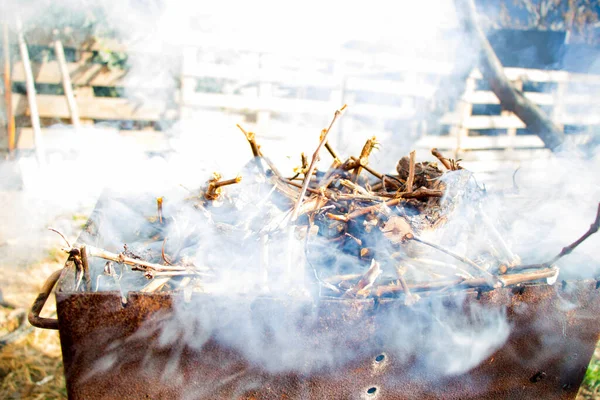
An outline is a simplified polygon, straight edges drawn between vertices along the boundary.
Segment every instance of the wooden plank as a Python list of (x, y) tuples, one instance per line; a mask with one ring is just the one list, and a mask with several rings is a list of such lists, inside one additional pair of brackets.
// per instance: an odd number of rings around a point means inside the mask
[(452, 112), (448, 112), (443, 115), (440, 119), (440, 124), (443, 125), (457, 125), (461, 122), (461, 117), (458, 111), (454, 111)]
[(564, 82), (559, 82), (556, 89), (553, 93), (554, 100), (554, 104), (551, 113), (550, 118), (558, 125), (560, 129), (564, 132), (564, 125), (558, 123), (557, 121), (559, 121), (562, 119), (564, 111), (564, 105), (565, 95), (568, 83)]
[[(524, 81), (545, 82), (566, 82), (596, 84), (600, 84), (600, 75), (573, 73), (571, 73), (564, 71), (551, 70), (551, 71), (535, 69), (513, 68), (505, 68), (504, 71), (507, 77), (510, 81), (521, 79)], [(474, 69), (470, 76), (476, 79), (484, 79), (478, 69)]]
[[(561, 88), (561, 89), (565, 95), (561, 96), (560, 102), (563, 106), (572, 105), (588, 105), (591, 107), (597, 107), (600, 102), (600, 94), (595, 90), (593, 94), (568, 94), (567, 88)], [(567, 85), (562, 83), (559, 85)], [(560, 96), (560, 92), (556, 95)]]
[(2, 73), (3, 107), (8, 111), (4, 113), (6, 121), (0, 124), (0, 138), (6, 139), (6, 143), (0, 146), (2, 148), (6, 148), (10, 154), (15, 149), (15, 126), (16, 128), (14, 115), (12, 111), (12, 95), (11, 91), (12, 79), (11, 69), (12, 65), (11, 58), (11, 51), (9, 43), (9, 31), (8, 22), (4, 21), (2, 24), (2, 48), (3, 68)]
[(325, 60), (351, 64), (358, 64), (371, 67), (371, 70), (378, 67), (388, 70), (407, 72), (415, 72), (421, 74), (430, 74), (449, 75), (453, 73), (454, 64), (438, 59), (428, 59), (384, 52), (368, 54), (362, 51), (345, 49), (336, 52), (326, 51), (308, 47), (304, 49), (294, 48), (272, 48), (269, 43), (255, 43), (245, 44), (236, 37), (227, 38), (222, 35), (216, 37), (209, 35), (202, 35), (194, 38), (194, 43), (187, 44), (208, 51), (233, 51), (255, 53), (272, 54), (285, 57), (320, 60)]
[(147, 152), (161, 152), (170, 150), (171, 148), (168, 138), (164, 132), (156, 131), (149, 129), (145, 130), (120, 130), (119, 135), (125, 139), (132, 142), (133, 145), (137, 148)]
[[(184, 62), (183, 76), (196, 77), (207, 77), (240, 81), (254, 81), (280, 83), (290, 86), (309, 86), (339, 89), (341, 85), (341, 81), (337, 75), (304, 70), (289, 70), (274, 68), (261, 68), (199, 62), (187, 57)], [(345, 90), (356, 91), (365, 91), (390, 94), (428, 98), (434, 95), (436, 87), (430, 84), (421, 84), (410, 82), (354, 77), (348, 77)]]
[[(148, 101), (143, 103), (135, 103), (125, 98), (81, 97), (75, 97), (81, 118), (112, 120), (146, 120), (153, 121), (163, 119), (173, 119), (177, 117), (177, 112), (174, 110), (167, 110), (165, 101), (157, 100)], [(37, 98), (38, 109), (41, 117), (58, 118), (70, 118), (70, 113), (64, 96), (54, 95), (38, 95)], [(28, 111), (24, 95), (13, 94), (13, 109), (16, 115), (26, 115)]]
[[(506, 134), (511, 139), (509, 143), (514, 143), (515, 138), (517, 134), (517, 128), (513, 127), (507, 129)], [(513, 82), (514, 87), (519, 91), (523, 92), (523, 81), (519, 78)], [(501, 116), (510, 116), (514, 114), (512, 112), (503, 108), (501, 111)], [(512, 144), (506, 147), (507, 152), (513, 151), (514, 147)], [(537, 95), (542, 93), (533, 93)], [(525, 95), (527, 97), (531, 97), (526, 94)]]
[[(337, 103), (341, 105), (345, 104), (345, 96), (347, 95), (348, 87), (348, 82), (346, 78), (346, 72), (344, 64), (340, 63), (334, 63), (333, 68), (332, 79), (337, 82), (338, 82), (338, 86), (333, 88), (329, 95), (329, 101), (332, 103)], [(330, 137), (336, 136), (340, 124), (334, 125), (332, 134)]]
[[(459, 117), (458, 123), (451, 129), (451, 135), (457, 139), (457, 142), (453, 156), (458, 160), (458, 153), (462, 147), (462, 142), (468, 135), (468, 127), (466, 126), (466, 122), (472, 115), (473, 104), (467, 101), (461, 100), (457, 105), (456, 113)], [(476, 89), (476, 80), (470, 77), (466, 80), (464, 96), (469, 97)]]
[(72, 124), (76, 129), (80, 129), (80, 119), (78, 110), (74, 95), (72, 83), (68, 69), (63, 46), (61, 41), (58, 38), (54, 43), (55, 55), (57, 59), (61, 76), (61, 80), (63, 85), (63, 89), (71, 115)]
[(183, 100), (183, 104), (187, 107), (212, 108), (224, 108), (238, 110), (254, 111), (263, 110), (270, 110), (278, 112), (320, 114), (326, 114), (326, 109), (336, 109), (332, 102), (298, 99), (272, 99), (235, 95), (230, 95), (214, 93), (204, 93), (187, 91)]
[[(271, 112), (267, 110), (258, 110), (256, 118), (257, 130), (264, 132), (269, 132), (271, 123)], [(258, 88), (258, 95), (261, 99), (265, 99), (267, 101), (273, 97), (273, 84), (270, 82), (260, 82)]]
[[(26, 90), (31, 124), (33, 128), (33, 137), (35, 142), (34, 149), (38, 165), (38, 166), (43, 167), (45, 163), (45, 153), (42, 135), (41, 136), (40, 115), (38, 108), (38, 101), (36, 98), (36, 92), (35, 83), (31, 68), (29, 53), (23, 32), (22, 23), (18, 15), (17, 14), (16, 24), (18, 45), (19, 45), (21, 59), (23, 62), (23, 70), (25, 78)], [(15, 116), (17, 113), (13, 111)]]
[[(520, 128), (526, 127), (516, 116), (471, 116), (467, 122), (466, 127), (469, 129), (497, 129)], [(568, 115), (562, 114), (556, 122), (561, 124), (581, 126), (594, 125), (600, 125), (600, 113), (596, 114), (590, 111), (582, 115)], [(455, 112), (450, 112), (443, 115), (440, 120), (440, 124), (445, 125), (457, 125), (460, 121), (460, 116)]]
[[(465, 94), (464, 100), (470, 102), (474, 104), (500, 104), (499, 100), (493, 92), (489, 91), (477, 91), (470, 94)], [(525, 96), (529, 99), (535, 103), (539, 105), (554, 105), (554, 96), (550, 93), (524, 92)]]
[[(334, 60), (346, 63), (358, 63), (372, 66), (377, 65), (389, 69), (389, 65), (394, 65), (393, 71), (406, 71), (426, 74), (449, 75), (453, 73), (453, 65), (450, 63), (412, 57), (389, 53), (378, 53), (369, 55), (357, 50), (343, 50), (334, 54), (327, 52), (316, 52), (310, 48), (310, 54), (299, 54), (297, 50), (275, 49), (264, 48), (259, 50), (255, 44), (249, 45), (240, 44), (239, 38), (231, 38), (230, 43), (221, 36), (215, 37), (207, 33), (187, 43), (187, 46), (199, 48), (206, 50), (224, 51), (258, 52), (276, 54), (283, 56), (311, 59)], [(177, 51), (170, 48), (164, 48), (142, 38), (125, 42), (109, 39), (94, 43), (78, 41), (65, 41), (64, 46), (93, 51), (102, 50), (160, 55), (165, 55), (165, 51)], [(600, 75), (595, 75), (533, 69), (513, 68), (505, 68), (505, 73), (510, 80), (520, 79), (539, 82), (577, 82), (595, 84), (600, 84)], [(50, 46), (50, 42), (43, 36), (38, 37), (30, 35), (28, 39), (28, 43), (46, 46)], [(476, 79), (482, 79), (481, 73), (475, 69), (470, 76)]]
[(12, 147), (12, 149), (9, 148), (9, 139), (7, 133), (7, 129), (5, 124), (0, 124), (0, 153), (14, 150), (16, 147), (16, 129), (15, 132), (15, 136), (14, 141)]
[[(136, 145), (136, 147), (147, 151), (164, 151), (169, 149), (168, 139), (164, 133), (152, 130), (123, 130), (119, 131), (115, 128), (99, 127), (84, 127), (82, 131), (85, 135), (87, 129), (93, 129), (94, 134), (98, 135), (107, 134), (118, 132), (120, 136)], [(52, 136), (57, 136), (66, 135), (66, 137), (78, 135), (73, 129), (42, 128), (42, 135), (47, 138), (48, 150), (69, 150), (65, 145), (65, 140), (52, 140)], [(33, 149), (33, 128), (23, 127), (17, 129), (17, 135), (18, 139), (17, 148), (23, 150), (28, 150)]]
[[(170, 52), (174, 52), (174, 46), (162, 46), (158, 45), (154, 42), (148, 40), (146, 36), (130, 39), (125, 42), (114, 39), (104, 38), (101, 40), (90, 40), (90, 38), (83, 38), (72, 35), (66, 35), (63, 39), (63, 44), (65, 48), (74, 48), (87, 51), (101, 51), (124, 52), (142, 53), (151, 55), (162, 56)], [(38, 31), (33, 30), (28, 32), (27, 41), (29, 45), (44, 46), (51, 47), (51, 40), (49, 40), (47, 33), (43, 30)]]
[(600, 114), (598, 112), (597, 105), (595, 110), (589, 110), (582, 115), (563, 114), (559, 120), (559, 123), (566, 125), (600, 125)]
[[(179, 44), (184, 47), (192, 47), (214, 52), (228, 51), (269, 54), (286, 57), (319, 60), (324, 60), (381, 67), (389, 70), (390, 65), (394, 66), (393, 71), (399, 71), (416, 72), (422, 74), (431, 74), (448, 75), (452, 74), (454, 66), (449, 62), (441, 61), (437, 59), (430, 59), (411, 57), (404, 55), (389, 53), (366, 54), (359, 50), (346, 49), (334, 52), (312, 48), (301, 49), (295, 48), (273, 48), (267, 43), (244, 43), (237, 35), (227, 38), (222, 35), (200, 34), (191, 39), (183, 38), (185, 42)], [(165, 56), (168, 52), (175, 53), (180, 50), (173, 46), (157, 46), (155, 42), (148, 41), (146, 37), (139, 37), (124, 42), (113, 39), (104, 39), (100, 42), (92, 42), (72, 39), (63, 41), (65, 47), (84, 49), (88, 51), (108, 51), (136, 53)], [(33, 45), (50, 46), (47, 36), (41, 31), (42, 35), (28, 34), (28, 42)]]
[[(389, 70), (391, 65), (394, 67), (390, 70), (402, 72), (412, 72), (420, 74), (450, 75), (455, 72), (455, 67), (454, 63), (440, 60), (441, 59), (429, 59), (389, 53), (374, 53), (372, 63), (375, 65), (387, 67)], [(363, 52), (355, 51), (354, 56), (358, 59), (364, 59), (365, 55)]]
[(418, 139), (414, 146), (415, 148), (420, 149), (425, 149), (429, 150), (435, 147), (441, 150), (451, 150), (455, 149), (457, 144), (457, 140), (455, 136), (447, 135), (449, 136), (443, 136), (425, 135)]
[[(464, 122), (464, 127), (470, 130), (491, 129), (504, 129), (517, 128), (515, 129), (525, 128), (525, 124), (517, 117), (513, 115), (508, 116), (472, 116)], [(582, 115), (565, 115), (563, 114), (557, 122), (564, 125), (574, 125), (579, 126), (596, 125), (600, 125), (600, 114), (588, 113)], [(448, 121), (450, 119), (443, 119), (444, 121)], [(450, 118), (451, 114), (447, 117)]]
[[(120, 79), (125, 76), (126, 71), (120, 69), (108, 70), (99, 64), (73, 63), (67, 63), (68, 71), (73, 84), (83, 86), (89, 85), (92, 86), (116, 86)], [(58, 63), (57, 61), (49, 61), (42, 63), (32, 63), (36, 83), (51, 84), (57, 84), (61, 83), (61, 75)], [(13, 75), (14, 81), (23, 81), (24, 77), (22, 71)], [(21, 61), (17, 61), (14, 65), (20, 69)]]
[(491, 160), (489, 161), (461, 161), (461, 165), (466, 169), (476, 174), (490, 174), (492, 175), (500, 173), (500, 172), (513, 171), (519, 167), (524, 161), (522, 160)]
[(486, 129), (497, 129), (520, 128), (525, 128), (525, 124), (517, 117), (513, 115), (509, 116), (472, 116), (465, 120), (463, 123), (464, 128), (471, 130)]
[(529, 160), (542, 158), (546, 158), (551, 154), (550, 150), (544, 148), (542, 149), (521, 149), (508, 152), (505, 150), (484, 150), (462, 151), (459, 154), (459, 158), (465, 161), (480, 161), (484, 162), (518, 160)]
[(540, 138), (536, 135), (510, 136), (470, 136), (465, 138), (462, 147), (463, 150), (476, 149), (482, 149), (505, 148), (511, 147), (518, 148), (544, 148), (544, 145)]
[[(326, 115), (331, 115), (332, 111), (337, 109), (340, 105), (336, 102), (314, 100), (279, 98), (265, 98), (197, 92), (192, 94), (188, 92), (185, 96), (184, 101), (184, 107), (213, 108), (223, 108), (235, 110), (257, 111), (266, 110), (275, 112), (288, 113)], [(353, 115), (358, 115), (376, 118), (401, 119), (407, 119), (413, 117), (416, 111), (414, 109), (366, 104), (350, 104), (346, 114)]]
[(220, 64), (216, 64), (199, 62), (186, 58), (184, 62), (183, 73), (184, 77), (207, 77), (242, 81), (273, 82), (284, 83), (291, 86), (310, 86), (334, 88), (339, 86), (340, 82), (334, 79), (334, 75), (309, 71), (298, 70), (298, 71), (269, 68), (248, 67)]
[(422, 98), (432, 98), (436, 91), (436, 86), (429, 84), (422, 84), (417, 82), (374, 79), (372, 79), (349, 77), (347, 81), (347, 86), (345, 90), (374, 92), (378, 93), (391, 94), (401, 96), (408, 96)]
[(355, 103), (348, 103), (349, 108), (347, 112), (348, 116), (355, 115), (359, 115), (363, 117), (396, 120), (407, 120), (415, 117), (416, 113), (416, 108), (409, 106), (398, 107), (388, 106), (384, 106), (375, 104)]
[[(469, 150), (494, 149), (511, 147), (518, 148), (543, 148), (543, 143), (539, 137), (535, 135), (512, 136), (502, 135), (500, 136), (467, 136), (461, 139), (461, 150)], [(449, 136), (428, 136), (423, 137), (418, 140), (415, 146), (419, 148), (430, 148), (437, 147), (441, 149), (454, 149), (456, 145), (456, 138)]]
[[(560, 98), (560, 103), (563, 105), (575, 105), (579, 104), (584, 105), (588, 104), (593, 105), (600, 103), (600, 95), (596, 94), (579, 94), (575, 95), (563, 94)], [(499, 101), (493, 92), (489, 91), (478, 91), (465, 96), (465, 101), (468, 101), (474, 104), (499, 104)], [(525, 96), (538, 105), (545, 105), (549, 106), (554, 105), (557, 100), (557, 96), (552, 93), (524, 92)], [(566, 83), (561, 83), (558, 85), (563, 85)]]
[[(80, 86), (75, 88), (74, 87), (75, 97), (80, 100), (88, 98), (94, 98), (94, 92), (93, 87), (89, 86)], [(82, 125), (94, 125), (94, 120), (90, 118), (82, 118), (80, 114), (80, 121)], [(77, 99), (76, 102), (77, 104)]]
[(505, 73), (508, 79), (512, 81), (517, 80), (540, 82), (554, 82), (565, 81), (569, 80), (569, 73), (564, 71), (549, 71), (533, 69), (515, 68), (505, 68)]
[[(184, 75), (195, 77), (210, 77), (237, 80), (254, 80), (258, 81), (291, 83), (296, 86), (338, 87), (340, 83), (330, 74), (301, 70), (295, 71), (272, 68), (264, 69), (187, 61), (184, 65)], [(111, 70), (100, 64), (79, 62), (75, 63), (66, 63), (74, 86), (117, 86), (159, 88), (164, 87), (164, 83), (138, 79), (127, 76), (130, 71), (117, 68)], [(348, 80), (348, 90), (360, 90), (429, 98), (435, 90), (435, 85), (421, 85), (408, 82), (351, 77)], [(525, 77), (530, 80), (544, 82), (567, 82), (600, 83), (600, 77), (595, 75), (571, 74), (561, 71), (547, 71), (508, 68), (504, 69), (512, 80)], [(58, 84), (62, 81), (57, 61), (49, 61), (44, 63), (32, 63), (36, 83)], [(478, 104), (499, 104), (491, 91), (477, 91), (465, 100)], [(564, 103), (585, 104), (597, 100), (598, 96), (592, 95), (567, 95)], [(544, 93), (526, 92), (526, 96), (541, 105), (551, 105), (553, 102), (550, 94)], [(24, 81), (22, 62), (18, 60), (14, 66), (13, 80), (17, 82)], [(481, 75), (476, 72), (470, 76), (481, 79)]]
[[(99, 64), (92, 64), (84, 62), (77, 63), (67, 63), (67, 66), (71, 80), (74, 86), (112, 86), (135, 87), (154, 89), (160, 89), (169, 87), (162, 80), (154, 81), (143, 78), (137, 78), (133, 75), (129, 76), (129, 70), (117, 68), (111, 70)], [(59, 66), (56, 61), (49, 61), (44, 63), (32, 63), (33, 72), (36, 83), (51, 84), (61, 84), (61, 76)], [(24, 81), (24, 77), (21, 60), (15, 63), (15, 70), (13, 76), (13, 81), (19, 82)]]

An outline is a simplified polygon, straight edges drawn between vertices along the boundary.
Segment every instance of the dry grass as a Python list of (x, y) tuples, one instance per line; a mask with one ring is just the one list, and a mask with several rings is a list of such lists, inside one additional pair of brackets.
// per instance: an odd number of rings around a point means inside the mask
[[(66, 393), (58, 331), (31, 329), (30, 333), (15, 342), (8, 344), (0, 349), (0, 399), (36, 399), (43, 400), (67, 399)], [(19, 308), (27, 310), (39, 291), (44, 281), (53, 271), (64, 266), (64, 256), (58, 254), (50, 256), (47, 261), (22, 269), (11, 266), (0, 267), (0, 274), (2, 274), (2, 289), (5, 300)], [(5, 322), (3, 328), (13, 329), (17, 324), (7, 317), (15, 311), (8, 309), (0, 308), (0, 320)], [(52, 295), (42, 315), (51, 316), (56, 311)]]
[(66, 393), (58, 333), (54, 331), (45, 331), (36, 330), (18, 342), (6, 346), (0, 354), (0, 374), (2, 381), (0, 388), (0, 398), (7, 399), (66, 399)]

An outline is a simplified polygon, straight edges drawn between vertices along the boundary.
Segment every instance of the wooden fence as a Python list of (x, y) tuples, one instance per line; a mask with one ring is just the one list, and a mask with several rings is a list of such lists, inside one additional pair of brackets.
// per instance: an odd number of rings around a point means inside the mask
[[(370, 135), (385, 131), (387, 121), (412, 121), (411, 132), (413, 138), (420, 133), (419, 113), (424, 113), (439, 84), (439, 78), (450, 73), (452, 66), (420, 60), (409, 60), (389, 54), (366, 55), (359, 52), (348, 51), (333, 58), (326, 55), (311, 58), (239, 49), (233, 51), (208, 44), (203, 47), (187, 46), (177, 50), (180, 54), (168, 55), (170, 66), (180, 64), (178, 85), (166, 86), (133, 77), (129, 69), (110, 68), (96, 61), (98, 51), (121, 51), (122, 47), (115, 43), (87, 46), (65, 44), (65, 48), (72, 56), (68, 63), (68, 68), (74, 88), (76, 101), (82, 121), (90, 124), (113, 125), (119, 127), (129, 124), (128, 134), (135, 135), (142, 125), (147, 128), (139, 134), (149, 136), (161, 123), (187, 119), (204, 110), (216, 110), (233, 114), (247, 119), (249, 127), (264, 135), (272, 134), (271, 122), (280, 120), (282, 116), (304, 116), (320, 127), (341, 104), (347, 103), (351, 106), (344, 120), (345, 132), (368, 131)], [(59, 94), (49, 94), (48, 89), (61, 87), (61, 75), (58, 63), (52, 58), (53, 45), (36, 39), (34, 46), (37, 52), (44, 51), (48, 53), (45, 61), (32, 63), (35, 82), (38, 89), (37, 100), (40, 116), (46, 126), (58, 123), (68, 124), (70, 114), (65, 97)], [(13, 109), (18, 121), (18, 148), (29, 148), (32, 144), (31, 129), (27, 126), (28, 106), (25, 92), (18, 89), (25, 79), (22, 62), (18, 59), (13, 65)], [(107, 88), (130, 93), (136, 90), (161, 90), (160, 100), (144, 95), (140, 102), (127, 97), (109, 97), (98, 94)], [(128, 54), (137, 56), (146, 51), (132, 46), (127, 49)], [(156, 53), (149, 56), (158, 59), (168, 57)]]
[[(524, 123), (512, 113), (501, 109), (497, 97), (486, 86), (479, 71), (475, 69), (468, 77), (463, 94), (454, 112), (444, 115), (441, 122), (447, 126), (446, 134), (440, 136), (424, 135), (417, 143), (418, 148), (427, 149), (435, 146), (452, 153), (455, 158), (462, 159), (469, 169), (477, 171), (492, 171), (503, 165), (515, 166), (525, 159), (548, 157), (550, 154), (539, 137), (528, 133)], [(582, 143), (590, 139), (600, 127), (600, 76), (570, 73), (562, 71), (554, 71), (514, 68), (505, 68), (506, 77), (532, 101), (545, 110), (556, 124), (566, 132), (568, 141)]]
[(301, 116), (318, 126), (324, 126), (334, 110), (347, 103), (349, 107), (341, 123), (344, 133), (357, 135), (368, 131), (372, 136), (386, 130), (386, 122), (413, 122), (409, 128), (413, 137), (421, 133), (423, 127), (417, 121), (421, 120), (438, 87), (440, 78), (450, 73), (452, 66), (440, 64), (434, 69), (424, 60), (410, 62), (400, 57), (389, 55), (375, 57), (349, 51), (336, 58), (304, 58), (291, 55), (239, 51), (225, 60), (213, 57), (221, 49), (190, 47), (184, 48), (182, 62), (181, 108), (183, 117), (201, 109), (217, 109), (254, 116), (248, 119), (256, 123), (250, 127), (263, 135), (278, 134), (270, 122), (292, 115)]
[[(151, 142), (157, 151), (168, 148), (160, 127), (182, 119), (187, 120), (203, 110), (215, 110), (234, 114), (247, 119), (251, 129), (266, 135), (273, 134), (272, 123), (290, 116), (304, 116), (322, 127), (340, 105), (346, 103), (350, 106), (342, 127), (344, 134), (379, 134), (383, 132), (403, 140), (420, 138), (415, 145), (421, 149), (440, 148), (465, 161), (468, 167), (479, 171), (492, 169), (505, 162), (514, 163), (530, 157), (545, 157), (549, 154), (538, 137), (527, 133), (524, 125), (516, 116), (500, 109), (497, 98), (485, 86), (479, 72), (475, 70), (468, 76), (463, 94), (455, 109), (442, 115), (439, 123), (446, 128), (440, 135), (430, 135), (425, 121), (442, 80), (450, 76), (453, 66), (424, 60), (409, 60), (390, 54), (366, 54), (349, 51), (335, 57), (301, 57), (240, 49), (232, 50), (210, 45), (199, 47), (189, 46), (173, 50), (167, 57), (171, 66), (178, 68), (178, 82), (169, 84), (146, 79), (136, 79), (127, 68), (109, 68), (95, 60), (101, 46), (66, 47), (72, 56), (68, 63), (81, 119), (89, 124), (111, 124), (129, 135)], [(600, 113), (596, 112), (600, 100), (590, 88), (600, 88), (600, 77), (563, 72), (506, 68), (505, 73), (530, 99), (547, 110), (555, 121), (580, 140), (600, 125)], [(13, 112), (17, 115), (19, 148), (31, 147), (31, 130), (27, 125), (28, 108), (26, 96), (17, 90), (24, 79), (22, 63), (18, 59), (13, 65)], [(65, 96), (38, 91), (37, 101), (41, 117), (47, 125), (58, 122), (67, 123), (70, 115)], [(61, 76), (58, 64), (51, 56), (52, 44), (37, 42), (37, 51), (47, 49), (50, 58), (33, 64), (35, 82), (41, 88), (60, 87)], [(115, 94), (123, 90), (159, 90), (162, 96), (140, 96), (137, 101), (129, 97), (109, 97), (101, 93), (109, 87)], [(400, 132), (394, 132), (394, 123), (403, 124)], [(148, 56), (155, 60), (166, 56), (156, 53)], [(122, 50), (110, 45), (108, 50)], [(128, 52), (137, 54), (133, 46)]]
[[(68, 56), (67, 67), (72, 83), (82, 125), (95, 125), (97, 129), (120, 130), (123, 135), (134, 137), (145, 144), (148, 149), (158, 151), (166, 148), (160, 129), (161, 123), (173, 122), (179, 118), (179, 110), (176, 103), (177, 87), (173, 85), (156, 85), (151, 82), (130, 79), (128, 68), (110, 68), (96, 58), (99, 50), (103, 50), (99, 45), (82, 47), (64, 47)], [(28, 47), (32, 58), (32, 70), (36, 87), (36, 100), (43, 127), (50, 127), (58, 124), (69, 125), (71, 116), (66, 97), (62, 94), (61, 73), (58, 62), (55, 58), (53, 44), (37, 41)], [(29, 119), (29, 109), (25, 89), (25, 69), (17, 51), (13, 49), (12, 54), (15, 61), (12, 65), (12, 109), (17, 123), (16, 136), (16, 148), (22, 150), (31, 149), (34, 143), (32, 130)], [(128, 92), (138, 90), (147, 90), (161, 91), (167, 95), (156, 99), (149, 96), (136, 99), (119, 95), (125, 90)], [(6, 134), (2, 131), (1, 140), (1, 147), (7, 149)], [(45, 136), (49, 131), (44, 128)]]

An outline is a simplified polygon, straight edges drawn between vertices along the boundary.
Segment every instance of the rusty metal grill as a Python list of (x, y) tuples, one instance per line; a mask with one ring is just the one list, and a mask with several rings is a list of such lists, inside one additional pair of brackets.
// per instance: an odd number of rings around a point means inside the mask
[[(313, 312), (318, 316), (314, 336), (317, 341), (322, 329), (337, 329), (341, 338), (350, 338), (345, 344), (356, 351), (357, 357), (342, 365), (312, 373), (271, 373), (252, 363), (239, 352), (222, 344), (213, 336), (200, 348), (182, 347), (178, 349), (178, 364), (171, 374), (164, 375), (173, 356), (173, 348), (157, 346), (157, 335), (136, 337), (136, 333), (146, 324), (172, 319), (175, 303), (182, 295), (174, 293), (129, 293), (127, 305), (122, 304), (120, 292), (72, 293), (75, 269), (69, 261), (58, 282), (56, 293), (58, 320), (69, 399), (269, 399), (278, 398), (301, 399), (411, 399), (441, 398), (454, 399), (498, 398), (515, 399), (531, 398), (550, 399), (570, 399), (576, 396), (600, 332), (598, 286), (595, 281), (571, 281), (550, 285), (532, 285), (481, 292), (473, 291), (466, 293), (465, 305), (506, 306), (508, 320), (512, 326), (509, 338), (502, 347), (469, 372), (455, 376), (441, 377), (419, 367), (419, 356), (404, 357), (388, 345), (383, 315), (395, 313), (399, 320), (419, 324), (425, 331), (436, 321), (395, 299), (368, 300), (324, 299)], [(97, 363), (119, 344), (127, 343), (119, 364), (103, 370)], [(285, 313), (285, 304), (277, 299), (261, 298), (254, 300), (251, 309), (270, 308)], [(192, 302), (207, 302), (209, 295), (194, 295)], [(44, 303), (43, 299), (35, 304), (34, 321)], [(454, 307), (452, 301), (443, 301), (446, 307)], [(432, 302), (434, 297), (426, 297), (421, 301)], [(448, 293), (447, 300), (460, 294)], [(420, 337), (414, 337), (418, 348)]]

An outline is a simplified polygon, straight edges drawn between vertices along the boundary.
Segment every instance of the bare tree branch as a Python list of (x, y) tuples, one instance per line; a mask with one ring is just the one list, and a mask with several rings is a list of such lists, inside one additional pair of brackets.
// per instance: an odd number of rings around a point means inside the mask
[(475, 45), (480, 48), (479, 62), (482, 74), (489, 83), (492, 90), (500, 101), (503, 108), (512, 112), (520, 118), (531, 132), (539, 136), (547, 148), (555, 151), (564, 141), (564, 134), (537, 105), (528, 99), (512, 85), (505, 75), (501, 64), (483, 31), (477, 21), (477, 13), (473, 0), (455, 0), (456, 11), (466, 33), (474, 39)]

